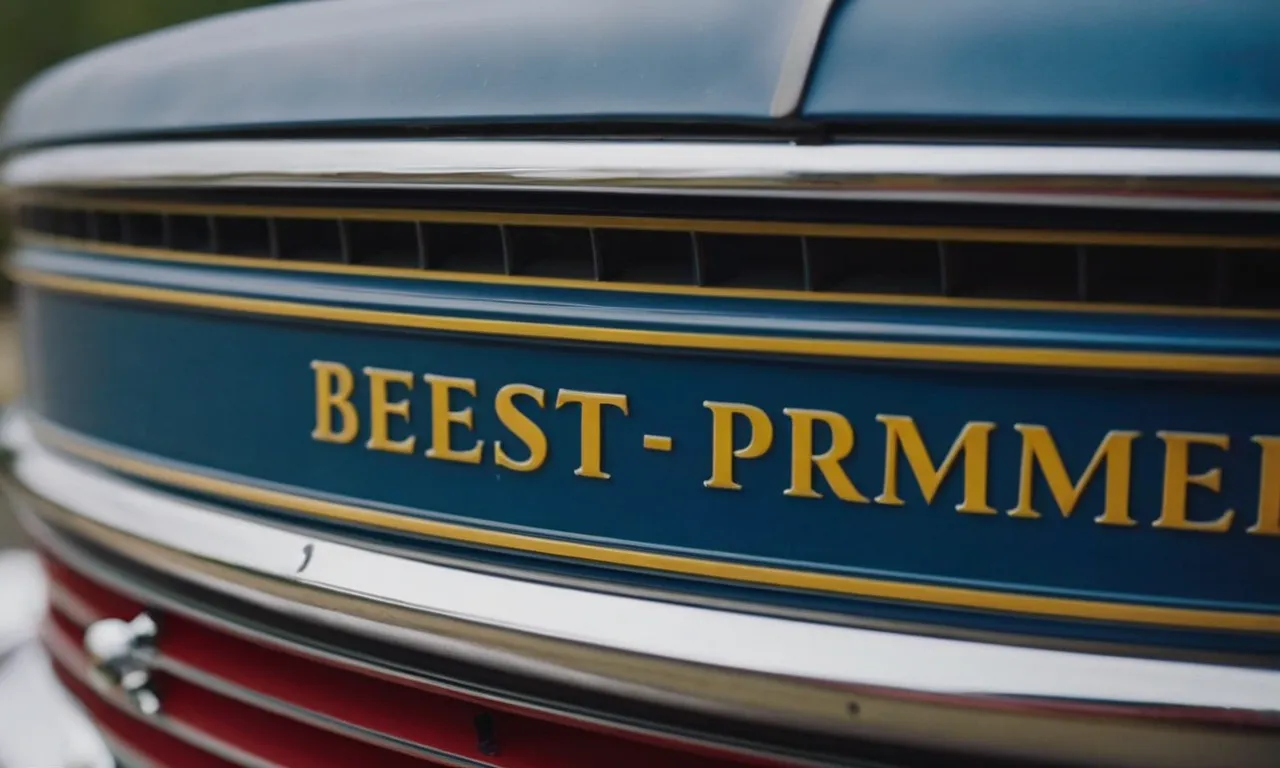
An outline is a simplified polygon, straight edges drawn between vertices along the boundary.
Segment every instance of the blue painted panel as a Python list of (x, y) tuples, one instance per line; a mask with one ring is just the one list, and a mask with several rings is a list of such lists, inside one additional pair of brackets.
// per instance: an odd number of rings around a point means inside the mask
[[(820, 361), (509, 340), (290, 321), (133, 305), (37, 291), (26, 296), (31, 403), (51, 421), (106, 441), (173, 460), (419, 516), (537, 535), (814, 571), (1047, 595), (1274, 613), (1280, 610), (1280, 587), (1267, 574), (1280, 538), (1246, 534), (1258, 507), (1259, 452), (1251, 437), (1280, 434), (1275, 380), (1075, 375), (1022, 370)], [(903, 508), (841, 502), (818, 480), (824, 499), (788, 498), (790, 433), (784, 407), (830, 409), (850, 418), (860, 442), (844, 465), (855, 485), (870, 498), (881, 492), (885, 441), (876, 414), (912, 415), (937, 462), (966, 421), (996, 422), (990, 455), (991, 502), (1001, 515), (956, 513), (963, 489), (959, 471), (948, 477), (931, 505), (902, 465)], [(1062, 518), (1041, 479), (1034, 489), (1043, 520), (1018, 520), (1003, 514), (1017, 501), (1020, 422), (1049, 426), (1074, 478), (1110, 429), (1137, 430), (1131, 495), (1135, 528), (1110, 528), (1092, 522), (1102, 509), (1102, 477), (1089, 486), (1072, 517)], [(312, 359), (414, 371), (412, 423), (396, 425), (392, 436), (418, 435), (415, 456), (366, 451), (367, 428), (347, 446), (315, 442)], [(560, 388), (627, 394), (631, 413), (606, 414), (604, 462), (611, 480), (580, 478), (578, 409), (528, 409), (552, 445), (547, 463), (533, 474), (504, 470), (493, 463), (492, 440), (503, 438), (514, 455), (524, 455), (493, 413), (496, 389), (514, 381), (544, 387), (552, 400)], [(1207, 521), (1234, 507), (1236, 522), (1227, 534), (1156, 530), (1150, 525), (1160, 512), (1164, 454), (1157, 430), (1229, 434), (1231, 449), (1193, 448), (1192, 472), (1222, 467), (1222, 491), (1190, 490), (1190, 517)], [(746, 402), (766, 410), (777, 428), (776, 443), (762, 458), (739, 463), (740, 492), (708, 489), (712, 425), (703, 400)], [(455, 441), (487, 440), (480, 465), (429, 460), (430, 408), (422, 373), (475, 378), (479, 396), (455, 401), (475, 408), (475, 434), (455, 427)], [(317, 297), (321, 289), (305, 280), (257, 281), (289, 298)], [(674, 437), (670, 454), (642, 448), (645, 433)], [(894, 607), (846, 600), (844, 610), (893, 616)], [(368, 389), (360, 380), (353, 399), (367, 415)], [(1074, 634), (1104, 636), (1104, 630), (1077, 624)], [(1275, 336), (1272, 325), (1258, 321), (1256, 334)], [(1142, 318), (1155, 327), (1177, 318)], [(42, 261), (27, 252), (24, 267)]]
[(810, 93), (802, 113), (813, 119), (901, 118), (1143, 121), (1278, 121), (1280, 110), (1280, 3), (1268, 0), (846, 0), (832, 13), (826, 41), (813, 68)]
[(460, 1), (382, 0), (354, 3), (338, 0), (289, 4), (239, 13), (162, 31), (82, 56), (43, 75), (14, 101), (4, 127), (3, 145), (145, 131), (178, 131), (283, 126), (492, 120), (766, 118), (799, 3), (768, 0), (464, 0)]

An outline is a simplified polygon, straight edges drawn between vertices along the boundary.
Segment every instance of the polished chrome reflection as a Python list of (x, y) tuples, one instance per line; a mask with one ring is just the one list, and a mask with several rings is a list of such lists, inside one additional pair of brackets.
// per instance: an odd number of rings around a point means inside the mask
[(858, 143), (806, 146), (783, 143), (598, 141), (376, 140), (307, 141), (295, 140), (236, 140), (88, 145), (46, 149), (18, 155), (4, 166), (0, 182), (12, 188), (80, 186), (300, 185), (465, 188), (548, 189), (744, 196), (793, 196), (884, 200), (1183, 209), (1280, 210), (1280, 150), (1071, 146)]
[[(278, 528), (221, 508), (165, 494), (54, 454), (35, 443), (24, 416), (9, 419), (0, 434), (19, 452), (14, 471), (26, 490), (15, 491), (24, 520), (37, 539), (74, 563), (73, 552), (56, 544), (65, 537), (98, 545), (130, 560), (281, 613), (404, 646), (442, 653), (505, 671), (662, 704), (814, 732), (1016, 757), (1137, 766), (1272, 765), (1280, 737), (1280, 671), (1012, 647), (810, 623), (576, 590), (469, 572), (367, 550), (351, 543)], [(171, 725), (162, 712), (152, 722)]]
[(144, 611), (129, 622), (112, 618), (95, 621), (84, 632), (83, 647), (93, 667), (93, 682), (99, 690), (120, 692), (141, 714), (154, 715), (160, 711), (160, 700), (151, 688), (151, 670), (155, 657), (155, 639), (159, 628), (151, 616)]
[[(356, 597), (369, 603), (405, 608), (474, 625), (673, 660), (817, 681), (940, 694), (1239, 709), (1280, 714), (1280, 671), (1152, 659), (1118, 657), (901, 634), (726, 611), (560, 587), (436, 565), (274, 527), (141, 486), (59, 456), (36, 443), (22, 415), (7, 420), (2, 439), (20, 447), (15, 474), (30, 490), (86, 519), (173, 550), (324, 593)], [(458, 640), (420, 636), (413, 640), (438, 652), (462, 653)], [(502, 663), (501, 654), (485, 654), (484, 661)], [(414, 636), (412, 632), (397, 632), (398, 643)]]

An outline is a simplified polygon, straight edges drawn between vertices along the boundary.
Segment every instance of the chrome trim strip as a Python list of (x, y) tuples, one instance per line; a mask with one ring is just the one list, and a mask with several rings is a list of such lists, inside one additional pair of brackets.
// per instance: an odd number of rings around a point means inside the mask
[(540, 535), (538, 531), (507, 531), (415, 516), (407, 509), (396, 510), (319, 496), (307, 489), (269, 483), (263, 480), (172, 461), (90, 438), (33, 416), (28, 422), (38, 443), (96, 466), (173, 489), (191, 491), (228, 502), (297, 514), (302, 522), (325, 520), (355, 525), (365, 529), (393, 531), (506, 551), (532, 553), (561, 559), (773, 587), (781, 587), (935, 606), (1005, 612), (1022, 615), (1187, 628), (1280, 634), (1280, 616), (1261, 605), (1250, 611), (1228, 610), (1043, 595), (997, 588), (957, 587), (798, 570), (680, 554), (651, 551)]
[(1136, 208), (1265, 211), (1280, 211), (1280, 150), (1013, 145), (870, 143), (806, 146), (778, 143), (716, 142), (439, 140), (245, 140), (102, 144), (43, 149), (13, 157), (0, 172), (0, 183), (8, 187), (353, 186), (602, 191), (743, 196), (785, 196), (902, 201), (1057, 205)]
[(58, 630), (46, 624), (41, 633), (43, 643), (56, 662), (69, 674), (100, 698), (126, 715), (158, 729), (196, 748), (203, 750), (230, 762), (250, 768), (289, 768), (263, 759), (232, 744), (228, 744), (162, 712), (152, 716), (142, 716), (120, 695), (114, 692), (102, 692), (94, 686), (89, 670), (89, 663), (82, 651)]
[(115, 530), (198, 557), (303, 586), (500, 629), (678, 661), (823, 682), (953, 695), (1226, 708), (1280, 714), (1280, 671), (1227, 667), (1200, 663), (1112, 657), (917, 636), (743, 614), (570, 589), (443, 567), (310, 537), (240, 518), (123, 480), (56, 455), (32, 441), (23, 421), (8, 422), (4, 438), (20, 449), (13, 469), (19, 480), (41, 497)]
[[(166, 672), (223, 696), (315, 727), (384, 748), (462, 768), (492, 768), (493, 764), (468, 758), (360, 726), (263, 694), (192, 666), (166, 655), (163, 648), (157, 648), (152, 665), (154, 669)], [(66, 617), (82, 627), (106, 616), (97, 615), (77, 597), (67, 590), (54, 586), (51, 590), (51, 604)]]
[(264, 710), (307, 725), (381, 748), (428, 760), (433, 764), (456, 766), (460, 768), (495, 768), (494, 763), (478, 761), (351, 723), (256, 692), (170, 658), (161, 653), (156, 660), (156, 669), (167, 672), (192, 684), (255, 708)]
[(789, 117), (798, 111), (805, 92), (812, 63), (826, 23), (833, 0), (799, 0), (803, 6), (797, 12), (789, 43), (780, 66), (779, 75), (771, 102), (769, 114), (775, 118)]
[[(530, 635), (397, 603), (394, 596), (345, 593), (330, 585), (263, 574), (263, 570), (288, 573), (287, 555), (259, 557), (280, 543), (283, 532), (220, 509), (150, 491), (68, 461), (21, 450), (16, 462), (19, 477), (38, 495), (62, 484), (78, 503), (74, 514), (23, 490), (21, 508), (27, 523), (44, 526), (40, 518), (136, 561), (270, 609), (388, 641), (617, 694), (756, 721), (908, 744), (1022, 757), (1142, 766), (1197, 766), (1222, 759), (1233, 765), (1270, 765), (1280, 739), (1274, 705), (1278, 672), (1004, 647), (829, 627), (657, 603), (650, 607), (673, 620), (661, 626), (642, 626), (656, 614), (625, 615), (639, 600), (581, 593), (589, 601), (602, 598), (618, 608), (618, 614), (556, 614), (565, 631), (602, 621), (645, 631), (637, 640), (651, 645), (704, 643), (703, 654), (740, 658), (741, 650), (776, 653), (781, 661), (806, 666), (809, 656), (828, 657), (832, 631), (849, 640), (837, 648), (856, 668), (889, 662), (892, 668), (868, 671), (902, 679), (937, 670), (940, 684), (954, 683), (957, 677), (997, 683), (1012, 677), (1077, 693), (1082, 683), (1120, 683), (1120, 688), (1195, 701), (1209, 706), (1166, 706), (1154, 700), (1105, 700), (1116, 691), (1098, 687), (1088, 700), (1042, 696), (983, 695), (984, 685), (964, 695), (908, 690), (787, 677), (626, 652)], [(227, 522), (250, 566), (225, 565), (147, 542), (148, 533), (127, 534), (95, 521), (97, 515), (118, 524), (134, 518), (135, 528), (185, 526), (197, 540), (221, 529), (216, 520)], [(451, 571), (319, 540), (292, 535), (293, 543), (318, 543), (333, 576), (337, 558), (361, 552), (377, 561), (397, 561), (421, 579)], [(770, 648), (777, 635), (758, 639), (753, 630), (779, 624), (794, 625), (802, 642)], [(446, 594), (462, 582), (452, 580), (403, 582), (396, 574), (384, 574), (409, 588)], [(707, 637), (691, 614), (712, 622), (725, 621), (724, 634)], [(560, 592), (565, 590), (485, 577), (489, 581)], [(195, 546), (191, 550), (219, 551), (233, 545), (228, 541), (211, 548)], [(492, 594), (481, 593), (479, 609), (487, 609)]]
[[(253, 690), (166, 655), (163, 647), (157, 647), (151, 662), (151, 669), (167, 672), (192, 684), (253, 707), (265, 710), (302, 723), (376, 746), (462, 768), (494, 768), (492, 763), (472, 759), (416, 742), (407, 740), (345, 721)], [(110, 617), (99, 615), (73, 593), (54, 583), (50, 588), (50, 604), (67, 618), (82, 628), (96, 621)]]
[[(554, 702), (489, 689), (455, 679), (408, 669), (367, 657), (358, 657), (332, 646), (286, 637), (257, 625), (237, 623), (220, 612), (210, 612), (208, 605), (195, 604), (187, 597), (146, 585), (106, 564), (39, 517), (23, 513), (23, 523), (34, 539), (66, 566), (95, 582), (106, 584), (109, 589), (160, 609), (165, 613), (181, 615), (231, 635), (354, 672), (448, 696), (486, 702), (497, 707), (567, 723), (584, 724), (602, 731), (633, 735), (674, 745), (682, 745), (762, 761), (775, 760), (798, 766), (818, 765), (789, 752), (767, 751), (757, 744), (717, 738), (647, 722), (617, 719), (593, 713), (568, 702)], [(50, 605), (75, 622), (83, 626), (101, 617), (70, 591), (55, 584), (50, 585)]]

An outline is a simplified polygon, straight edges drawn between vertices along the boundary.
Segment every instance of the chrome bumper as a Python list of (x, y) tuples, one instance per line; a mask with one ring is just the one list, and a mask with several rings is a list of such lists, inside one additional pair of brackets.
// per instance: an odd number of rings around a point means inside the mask
[(93, 568), (83, 544), (270, 611), (384, 642), (655, 704), (832, 736), (978, 754), (1108, 765), (1156, 766), (1273, 765), (1280, 748), (1280, 671), (999, 645), (854, 628), (691, 606), (527, 581), (404, 557), (342, 538), (303, 531), (155, 490), (64, 457), (37, 443), (25, 415), (7, 416), (2, 441), (13, 454), (11, 493), (21, 519), (38, 542), (65, 560)]

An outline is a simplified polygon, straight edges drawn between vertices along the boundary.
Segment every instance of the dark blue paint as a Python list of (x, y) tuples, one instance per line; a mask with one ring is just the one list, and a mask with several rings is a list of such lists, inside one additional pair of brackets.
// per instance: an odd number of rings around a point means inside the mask
[(815, 301), (789, 301), (662, 294), (337, 275), (250, 270), (233, 267), (196, 267), (71, 253), (41, 248), (26, 248), (17, 254), (17, 267), (184, 290), (381, 310), (530, 322), (790, 337), (1118, 350), (1280, 355), (1276, 321), (1249, 318), (1155, 317), (1150, 315), (962, 309), (951, 306), (902, 306)]
[(388, 0), (354, 3), (339, 1), (290, 4), (238, 13), (169, 29), (88, 54), (47, 72), (16, 98), (4, 126), (2, 145), (146, 132), (485, 120), (520, 121), (625, 119), (766, 119), (799, 3), (764, 0), (463, 0), (451, 2)]
[(1076, 121), (1280, 121), (1280, 2), (1262, 0), (844, 0), (832, 14), (825, 43), (814, 64), (803, 116), (817, 120), (902, 119)]
[[(59, 424), (114, 443), (178, 461), (426, 516), (542, 535), (804, 568), (929, 582), (1179, 605), (1280, 611), (1280, 587), (1265, 577), (1277, 540), (1244, 534), (1257, 503), (1258, 452), (1250, 436), (1280, 433), (1275, 382), (1047, 374), (1038, 372), (768, 359), (487, 339), (342, 327), (126, 305), (36, 292), (26, 296), (31, 399), (37, 410)], [(999, 425), (992, 448), (992, 504), (1003, 511), (1016, 500), (1019, 421), (1050, 425), (1072, 472), (1078, 473), (1108, 429), (1139, 429), (1133, 489), (1136, 529), (1107, 529), (1091, 522), (1101, 509), (1101, 483), (1091, 487), (1071, 519), (1062, 519), (1043, 485), (1036, 492), (1045, 520), (957, 514), (959, 475), (949, 478), (934, 504), (927, 507), (903, 467), (903, 508), (786, 498), (788, 434), (782, 407), (830, 408), (850, 417), (860, 445), (846, 465), (856, 485), (869, 497), (878, 493), (883, 470), (882, 428), (873, 420), (877, 412), (915, 416), (936, 460), (967, 420), (992, 420)], [(360, 443), (341, 446), (312, 442), (312, 359), (477, 378), (476, 435), (490, 441), (507, 437), (492, 412), (492, 396), (500, 385), (519, 381), (545, 387), (627, 393), (632, 415), (608, 414), (605, 428), (607, 481), (577, 478), (577, 408), (536, 413), (553, 446), (549, 462), (537, 473), (521, 474), (494, 467), (489, 451), (481, 467), (366, 451)], [(1193, 516), (1205, 520), (1231, 505), (1239, 515), (1233, 532), (1215, 535), (1153, 530), (1164, 453), (1153, 432), (1160, 429), (1229, 433), (1234, 448), (1223, 456), (1210, 447), (1193, 451), (1194, 469), (1223, 466), (1224, 492), (1191, 491)], [(778, 426), (777, 442), (766, 458), (741, 464), (742, 493), (704, 489), (709, 470), (710, 420), (703, 399), (752, 402), (770, 412)], [(425, 386), (418, 385), (412, 430), (425, 450), (429, 426)], [(644, 452), (641, 434), (674, 435), (674, 453)], [(848, 600), (845, 609), (882, 616), (898, 609)], [(1177, 320), (1145, 318), (1153, 326)]]

